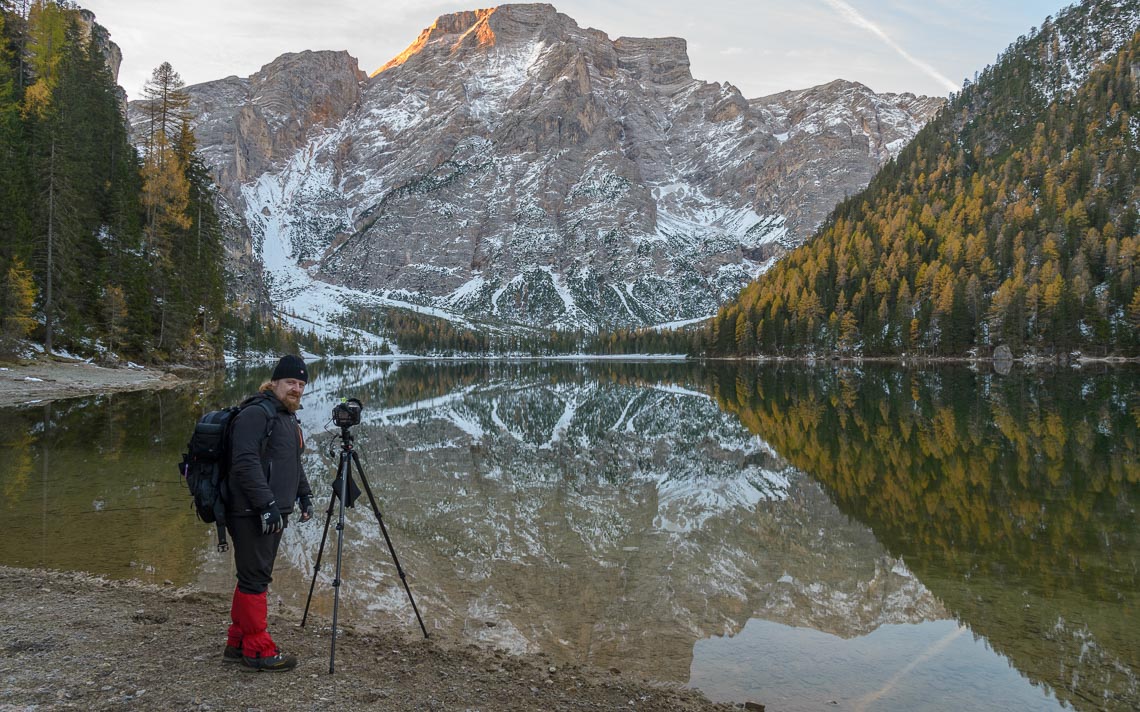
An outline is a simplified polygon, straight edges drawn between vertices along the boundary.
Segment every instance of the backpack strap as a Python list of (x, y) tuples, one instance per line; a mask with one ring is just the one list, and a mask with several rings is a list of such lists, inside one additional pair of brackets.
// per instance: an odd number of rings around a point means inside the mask
[[(238, 413), (248, 407), (256, 405), (261, 407), (267, 415), (267, 427), (260, 444), (260, 453), (263, 458), (277, 419), (276, 407), (264, 396), (259, 394), (246, 399), (238, 408)], [(220, 495), (214, 502), (215, 521), (218, 534), (218, 540), (217, 551), (226, 552), (229, 547), (226, 534), (226, 525), (225, 508), (223, 500)], [(219, 491), (224, 491), (222, 484), (225, 478), (221, 478), (218, 483)], [(230, 420), (228, 427), (232, 427), (233, 422), (237, 415), (236, 412)], [(228, 477), (228, 467), (224, 472)], [(229, 457), (228, 451), (224, 456)]]
[(277, 408), (265, 397), (255, 399), (254, 403), (262, 408), (265, 412), (267, 416), (267, 426), (261, 442), (260, 449), (262, 457), (264, 457), (265, 451), (277, 420)]

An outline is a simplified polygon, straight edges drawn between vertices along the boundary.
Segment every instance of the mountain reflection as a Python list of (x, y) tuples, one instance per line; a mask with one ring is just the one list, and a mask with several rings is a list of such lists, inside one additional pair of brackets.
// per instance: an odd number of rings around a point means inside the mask
[[(754, 616), (849, 637), (864, 634), (885, 623), (905, 623), (947, 617), (940, 605), (898, 561), (888, 556), (866, 528), (838, 511), (817, 485), (797, 471), (702, 390), (703, 370), (678, 364), (402, 364), (397, 367), (333, 363), (318, 371), (304, 411), (312, 431), (342, 393), (365, 400), (364, 420), (356, 430), (357, 447), (390, 527), (398, 533), (397, 550), (432, 624), (457, 636), (517, 651), (550, 651), (557, 659), (579, 661), (686, 682), (695, 640), (736, 633)], [(355, 512), (346, 548), (348, 571), (369, 570), (350, 585), (349, 598), (359, 609), (382, 608), (411, 615), (367, 512)], [(321, 531), (296, 529), (289, 551), (298, 571), (310, 572)]]

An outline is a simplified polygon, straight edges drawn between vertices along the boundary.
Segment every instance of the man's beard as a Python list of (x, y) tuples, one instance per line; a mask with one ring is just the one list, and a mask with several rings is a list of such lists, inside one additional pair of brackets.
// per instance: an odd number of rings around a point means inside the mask
[(290, 413), (296, 413), (301, 407), (300, 396), (294, 396), (290, 394), (286, 394), (282, 399), (282, 403)]

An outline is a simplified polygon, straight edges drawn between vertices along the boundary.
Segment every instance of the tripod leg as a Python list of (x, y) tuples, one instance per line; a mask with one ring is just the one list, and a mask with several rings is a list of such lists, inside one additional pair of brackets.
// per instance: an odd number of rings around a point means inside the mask
[(425, 639), (429, 637), (409, 586), (406, 579), (406, 575), (401, 566), (369, 484), (362, 469), (357, 453), (353, 450), (351, 456), (366, 492), (373, 511), (385, 540), (418, 622)]
[(326, 514), (323, 533), (315, 563), (312, 580), (302, 620), (300, 626), (305, 626), (315, 586), (315, 582), (320, 568), (323, 552), (327, 539), (330, 521), (332, 516), (335, 497), (331, 497)]
[(341, 488), (339, 494), (339, 510), (337, 527), (337, 545), (336, 572), (333, 584), (334, 588), (334, 605), (333, 609), (329, 672), (332, 675), (335, 671), (335, 658), (341, 579), (345, 518), (345, 503), (347, 499), (348, 482), (351, 476), (351, 468), (348, 451), (341, 451), (338, 469), (341, 479)]

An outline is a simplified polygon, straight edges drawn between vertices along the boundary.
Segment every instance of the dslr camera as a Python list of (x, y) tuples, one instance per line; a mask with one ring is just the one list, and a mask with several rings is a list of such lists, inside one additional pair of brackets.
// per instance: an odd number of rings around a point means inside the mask
[(342, 428), (348, 428), (359, 424), (361, 420), (362, 404), (360, 400), (353, 398), (341, 399), (343, 400), (332, 409), (332, 420), (335, 425)]

